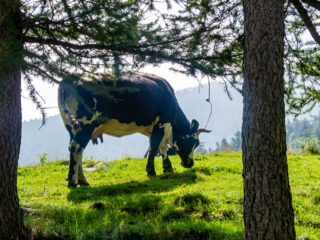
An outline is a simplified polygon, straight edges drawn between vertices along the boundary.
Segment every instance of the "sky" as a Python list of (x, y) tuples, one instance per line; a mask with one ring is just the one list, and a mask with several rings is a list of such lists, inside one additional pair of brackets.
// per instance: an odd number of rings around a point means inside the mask
[[(147, 66), (139, 71), (157, 75), (167, 80), (176, 91), (187, 88), (200, 86), (198, 80), (194, 78), (186, 76), (186, 75), (169, 70), (171, 66), (168, 62), (158, 67)], [(44, 82), (40, 79), (34, 79), (34, 84), (37, 90), (41, 96), (44, 100), (43, 106), (47, 108), (46, 110), (47, 116), (51, 116), (59, 114), (57, 103), (57, 89), (58, 87), (55, 83), (54, 85)], [(21, 96), (22, 104), (22, 115), (23, 121), (28, 121), (33, 119), (37, 119), (41, 118), (41, 114), (39, 110), (37, 110), (35, 104), (31, 100), (29, 96), (28, 90), (26, 89), (26, 85), (23, 80), (22, 85), (22, 92)], [(207, 78), (201, 79), (202, 84), (207, 84)]]

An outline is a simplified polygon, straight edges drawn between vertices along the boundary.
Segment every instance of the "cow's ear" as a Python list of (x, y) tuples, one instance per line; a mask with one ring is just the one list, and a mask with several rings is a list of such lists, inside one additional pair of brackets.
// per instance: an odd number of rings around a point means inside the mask
[(194, 133), (198, 131), (199, 124), (197, 120), (193, 119), (191, 123), (190, 129), (191, 127), (191, 132)]

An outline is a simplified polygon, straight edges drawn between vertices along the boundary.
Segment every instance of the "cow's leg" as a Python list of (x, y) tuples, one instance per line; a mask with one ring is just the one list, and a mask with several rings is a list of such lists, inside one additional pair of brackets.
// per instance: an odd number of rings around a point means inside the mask
[(154, 126), (150, 139), (150, 144), (148, 157), (146, 169), (148, 176), (156, 176), (156, 174), (154, 166), (154, 159), (156, 155), (159, 148), (160, 143), (164, 135), (164, 129), (160, 127), (160, 125), (159, 123)]
[(172, 167), (171, 163), (167, 155), (166, 158), (164, 155), (163, 157), (163, 169), (164, 173), (173, 173), (174, 171)]
[(83, 173), (82, 161), (80, 161), (78, 171), (78, 184), (84, 186), (88, 186), (90, 185), (85, 176), (84, 171)]
[(163, 137), (160, 143), (159, 150), (162, 156), (163, 162), (163, 168), (165, 173), (170, 173), (174, 172), (170, 161), (167, 154), (168, 150), (167, 139), (164, 138), (166, 137)]
[(78, 174), (79, 164), (82, 158), (83, 149), (80, 145), (79, 143), (78, 143), (74, 140), (72, 140), (69, 145), (70, 159), (68, 176), (67, 179), (68, 183), (68, 187), (76, 187), (78, 183)]
[[(83, 172), (81, 164), (83, 152), (91, 137), (91, 132), (86, 129), (76, 133), (70, 143), (69, 147), (70, 155), (70, 159), (69, 170), (67, 179), (69, 183), (68, 182), (68, 187), (76, 187), (77, 185), (78, 184), (83, 185), (87, 185), (89, 184), (86, 179)], [(78, 177), (80, 173), (80, 175), (79, 182), (78, 181)], [(79, 171), (80, 168), (80, 172)]]
[(156, 176), (156, 174), (154, 166), (154, 159), (156, 155), (157, 151), (158, 150), (151, 150), (149, 153), (148, 157), (147, 164), (146, 168), (147, 174), (149, 177)]
[(146, 152), (144, 156), (144, 158), (147, 158), (150, 151), (150, 147), (149, 147)]
[(163, 168), (165, 173), (172, 173), (174, 172), (170, 161), (168, 157), (168, 153), (169, 147), (167, 146), (172, 144), (172, 128), (170, 123), (165, 123), (161, 125), (161, 129), (162, 128), (164, 132), (164, 136), (162, 138), (159, 146), (159, 150), (162, 156), (163, 162)]

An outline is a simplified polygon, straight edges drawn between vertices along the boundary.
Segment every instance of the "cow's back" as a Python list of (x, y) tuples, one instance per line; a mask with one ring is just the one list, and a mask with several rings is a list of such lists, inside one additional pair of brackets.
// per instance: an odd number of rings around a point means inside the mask
[[(177, 103), (173, 90), (169, 84), (163, 79), (154, 75), (139, 73), (126, 73), (121, 78), (116, 81), (108, 80), (93, 80), (87, 77), (83, 77), (71, 75), (63, 80), (59, 87), (59, 107), (63, 120), (66, 125), (72, 126), (72, 121), (82, 124), (89, 125), (87, 124), (95, 125), (95, 129), (100, 127), (100, 131), (95, 134), (105, 133), (116, 136), (128, 135), (137, 132), (145, 134), (144, 131), (150, 131), (155, 123), (161, 118), (167, 118), (168, 122), (177, 108)], [(108, 129), (118, 127), (120, 132), (110, 133)], [(101, 130), (103, 123), (105, 130)], [(133, 127), (127, 130), (128, 126)], [(118, 124), (128, 124), (122, 126)], [(128, 134), (124, 133), (128, 130)]]

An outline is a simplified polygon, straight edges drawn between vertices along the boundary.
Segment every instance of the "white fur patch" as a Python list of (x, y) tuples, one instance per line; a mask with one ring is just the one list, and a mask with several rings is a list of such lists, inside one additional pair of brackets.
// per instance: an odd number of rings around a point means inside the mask
[(73, 153), (73, 157), (75, 161), (75, 165), (73, 166), (74, 170), (74, 176), (73, 174), (72, 179), (73, 183), (78, 183), (78, 175), (79, 165), (80, 165), (82, 160), (83, 150), (79, 151), (81, 152), (75, 152)]
[(175, 141), (173, 145), (174, 145), (177, 150), (179, 151), (179, 148), (176, 141)]
[(68, 150), (70, 151), (72, 147), (75, 147), (75, 152), (78, 152), (81, 147), (77, 142), (73, 141), (71, 141), (71, 143), (69, 145)]
[(163, 158), (167, 158), (167, 152), (170, 146), (171, 148), (172, 146), (172, 128), (171, 123), (162, 123), (164, 124), (160, 124), (160, 128), (164, 128), (164, 135), (160, 143), (159, 148), (160, 153), (165, 157)]
[(193, 159), (193, 157), (195, 149), (195, 145), (194, 145), (191, 151), (188, 156), (189, 159)]
[(78, 119), (77, 120), (77, 121), (83, 123), (84, 125), (91, 124), (92, 124), (92, 122), (96, 120), (102, 113), (97, 111), (96, 111), (92, 117), (91, 119), (87, 119), (87, 116), (82, 117), (84, 118)]
[(95, 111), (96, 110), (97, 100), (96, 98), (93, 98), (93, 100), (95, 104), (93, 110)]

